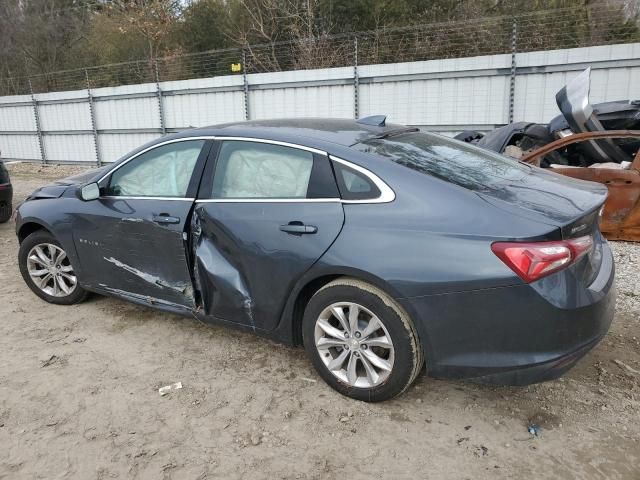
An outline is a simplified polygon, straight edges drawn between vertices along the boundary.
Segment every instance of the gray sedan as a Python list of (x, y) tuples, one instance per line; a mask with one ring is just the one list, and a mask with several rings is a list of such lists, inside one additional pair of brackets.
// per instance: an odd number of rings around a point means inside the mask
[(186, 131), (150, 142), (104, 168), (47, 185), (34, 192), (17, 210), (17, 234), (20, 241), (19, 264), (24, 280), (37, 296), (54, 304), (72, 304), (84, 300), (90, 292), (115, 296), (150, 307), (242, 328), (279, 341), (304, 346), (320, 376), (338, 392), (364, 401), (382, 401), (405, 391), (426, 365), (427, 374), (440, 378), (468, 378), (502, 384), (526, 384), (559, 377), (606, 334), (614, 312), (614, 267), (611, 252), (599, 229), (599, 213), (606, 197), (606, 187), (560, 176), (454, 140), (385, 122), (384, 116), (360, 120), (306, 119), (244, 122)]

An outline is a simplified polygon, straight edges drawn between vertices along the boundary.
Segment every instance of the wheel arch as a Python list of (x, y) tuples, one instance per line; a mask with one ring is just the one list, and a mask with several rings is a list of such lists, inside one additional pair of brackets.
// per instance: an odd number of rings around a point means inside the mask
[[(381, 290), (395, 300), (401, 296), (392, 285), (380, 278), (365, 271), (348, 267), (337, 268), (321, 269), (309, 272), (301, 279), (291, 293), (285, 306), (279, 327), (281, 333), (295, 345), (302, 345), (302, 320), (307, 303), (316, 292), (332, 281), (342, 277), (350, 278), (365, 282)], [(410, 319), (415, 323), (414, 312), (406, 311)]]
[(22, 224), (19, 228), (17, 232), (18, 239), (20, 244), (30, 235), (35, 232), (39, 230), (44, 230), (53, 235), (53, 233), (48, 227), (41, 223), (34, 221), (27, 221)]

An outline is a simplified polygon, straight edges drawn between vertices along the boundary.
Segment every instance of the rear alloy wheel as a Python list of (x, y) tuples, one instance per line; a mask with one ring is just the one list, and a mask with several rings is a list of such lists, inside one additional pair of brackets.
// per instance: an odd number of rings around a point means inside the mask
[(78, 284), (78, 280), (73, 267), (65, 251), (52, 235), (45, 231), (37, 231), (26, 238), (20, 246), (19, 256), (21, 273), (25, 281), (32, 291), (45, 300), (51, 303), (67, 305), (78, 303), (86, 298), (87, 292)]
[(344, 278), (332, 282), (317, 292), (308, 303), (303, 320), (303, 337), (306, 350), (318, 372), (326, 382), (339, 392), (349, 397), (372, 402), (385, 400), (398, 395), (408, 388), (414, 380), (424, 364), (422, 348), (413, 324), (403, 309), (382, 291), (368, 284), (354, 279)]
[(336, 378), (352, 387), (371, 388), (384, 382), (392, 371), (394, 362), (394, 347), (388, 331), (378, 317), (362, 305), (350, 302), (342, 302), (330, 305), (321, 313), (316, 322), (314, 337), (317, 352), (327, 368)]

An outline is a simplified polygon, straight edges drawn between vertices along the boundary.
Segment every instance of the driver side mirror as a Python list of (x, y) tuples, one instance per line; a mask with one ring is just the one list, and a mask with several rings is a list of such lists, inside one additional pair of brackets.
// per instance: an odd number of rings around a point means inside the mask
[(98, 183), (92, 183), (82, 187), (80, 191), (80, 198), (84, 201), (89, 201), (97, 199), (100, 197), (100, 189)]

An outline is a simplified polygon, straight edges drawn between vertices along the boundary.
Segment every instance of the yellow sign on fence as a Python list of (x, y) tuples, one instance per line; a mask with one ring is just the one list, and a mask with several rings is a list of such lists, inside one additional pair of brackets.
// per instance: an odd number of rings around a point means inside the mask
[(232, 63), (231, 66), (231, 71), (234, 72), (240, 72), (242, 69), (241, 63)]

